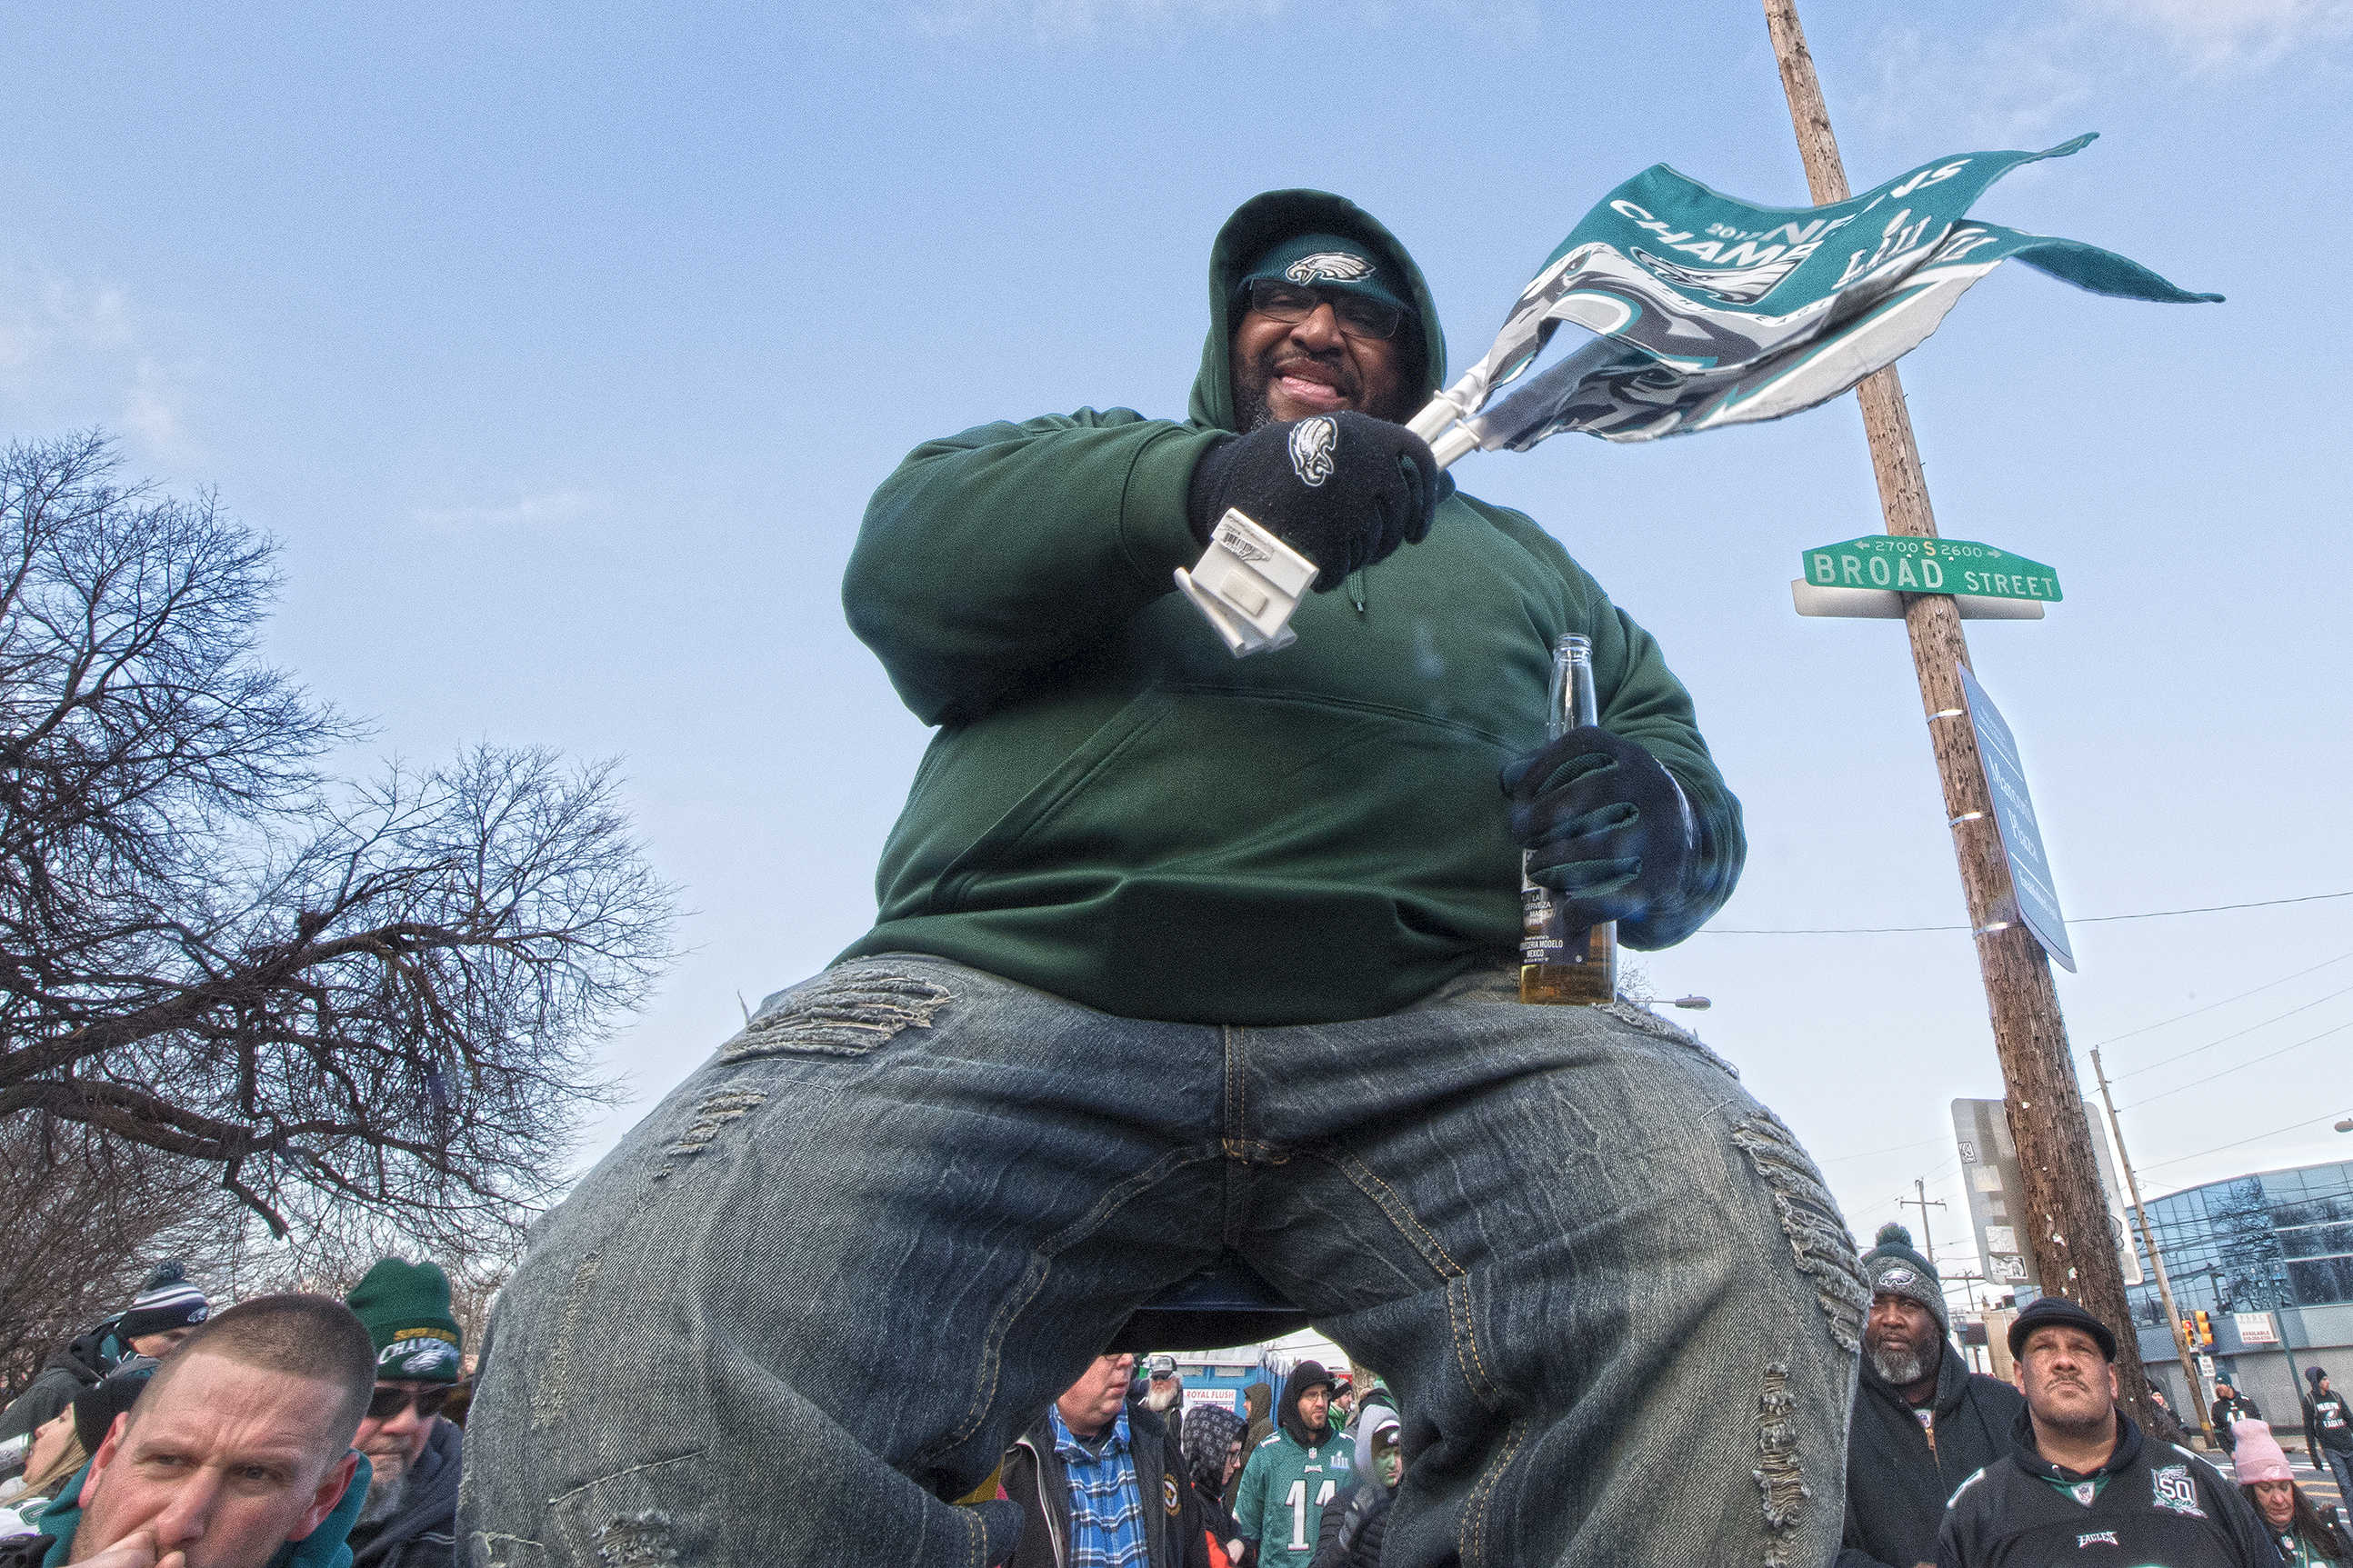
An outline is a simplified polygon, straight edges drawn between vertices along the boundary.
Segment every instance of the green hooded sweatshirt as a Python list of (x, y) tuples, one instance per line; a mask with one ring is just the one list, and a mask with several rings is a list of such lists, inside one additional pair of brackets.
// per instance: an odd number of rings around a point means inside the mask
[(1651, 639), (1529, 518), (1445, 487), (1430, 535), (1298, 607), (1292, 647), (1237, 661), (1172, 584), (1202, 553), (1186, 521), (1193, 466), (1236, 421), (1228, 352), (1240, 274), (1275, 241), (1313, 231), (1355, 237), (1407, 282), (1419, 310), (1421, 385), (1441, 384), (1446, 349), (1420, 270), (1387, 230), (1347, 201), (1318, 191), (1280, 191), (1252, 198), (1228, 221), (1212, 247), (1208, 342), (1184, 423), (1113, 409), (983, 426), (919, 447), (873, 495), (844, 580), (846, 616), (917, 717), (939, 727), (880, 861), (877, 923), (844, 957), (898, 951), (938, 954), (1116, 1015), (1176, 1021), (1273, 1026), (1376, 1016), (1412, 1003), (1472, 965), (1512, 959), (1520, 935), (1518, 853), (1497, 773), (1510, 757), (1542, 744), (1552, 647), (1567, 632), (1591, 637), (1602, 727), (1644, 746), (1679, 779), (1703, 839), (1680, 901), (1620, 931), (1629, 946), (1664, 947), (1690, 934), (1729, 897), (1746, 853), (1739, 812), (1697, 731), (1691, 700)]

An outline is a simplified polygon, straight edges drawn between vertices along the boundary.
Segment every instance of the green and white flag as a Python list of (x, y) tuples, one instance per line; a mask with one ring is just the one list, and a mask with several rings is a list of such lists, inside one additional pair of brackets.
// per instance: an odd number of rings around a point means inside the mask
[(1933, 160), (1850, 200), (1816, 208), (1768, 208), (1726, 197), (1660, 163), (1623, 183), (1584, 217), (1523, 293), (1489, 354), (1442, 395), (1460, 410), (1476, 410), (1531, 362), (1560, 322), (1576, 323), (1599, 337), (1466, 425), (1482, 448), (1524, 450), (1552, 434), (1574, 429), (1620, 442), (1645, 440), (1792, 414), (1836, 396), (1926, 340), (1969, 286), (2010, 257), (2092, 292), (2166, 302), (2217, 301), (2221, 296), (2185, 291), (2126, 257), (2077, 241), (2033, 235), (1968, 218), (1968, 208), (1996, 179), (2023, 163), (2074, 153), (2094, 139), (2086, 134), (2044, 152), (1985, 152)]

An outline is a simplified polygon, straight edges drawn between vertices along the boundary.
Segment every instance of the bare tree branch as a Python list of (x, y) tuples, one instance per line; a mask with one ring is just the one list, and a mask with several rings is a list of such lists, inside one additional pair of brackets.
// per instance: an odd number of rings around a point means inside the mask
[(611, 764), (573, 765), (544, 750), (480, 745), (430, 769), (395, 763), (364, 784), (325, 778), (318, 761), (358, 730), (257, 657), (257, 638), (276, 587), (270, 544), (224, 516), (210, 495), (188, 501), (116, 484), (110, 446), (91, 436), (11, 447), (0, 458), (0, 1125), (73, 1126), (98, 1149), (142, 1151), (210, 1175), (280, 1233), (323, 1225), (353, 1205), (418, 1236), (482, 1244), (524, 1222), (560, 1176), (581, 1111), (603, 1095), (589, 1058), (613, 1020), (638, 1005), (666, 959), (671, 894), (649, 868), (620, 806)]

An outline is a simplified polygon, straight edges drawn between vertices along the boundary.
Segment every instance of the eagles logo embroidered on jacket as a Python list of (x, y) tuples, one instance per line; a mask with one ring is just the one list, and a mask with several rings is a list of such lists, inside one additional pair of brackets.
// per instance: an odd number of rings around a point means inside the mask
[(1309, 284), (1320, 281), (1357, 281), (1370, 277), (1375, 270), (1374, 265), (1362, 257), (1344, 252), (1316, 252), (1299, 258), (1285, 268), (1284, 277), (1293, 283)]
[(1334, 471), (1338, 426), (1331, 417), (1320, 415), (1300, 421), (1293, 429), (1288, 439), (1289, 455), (1295, 472), (1302, 482), (1310, 487), (1320, 487)]

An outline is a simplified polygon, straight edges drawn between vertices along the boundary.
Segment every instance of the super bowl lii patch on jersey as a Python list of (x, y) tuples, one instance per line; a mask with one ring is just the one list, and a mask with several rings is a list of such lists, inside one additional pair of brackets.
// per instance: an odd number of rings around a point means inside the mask
[(2195, 1487), (2186, 1465), (2175, 1465), (2152, 1469), (2154, 1505), (2188, 1517), (2206, 1518), (2198, 1504)]

